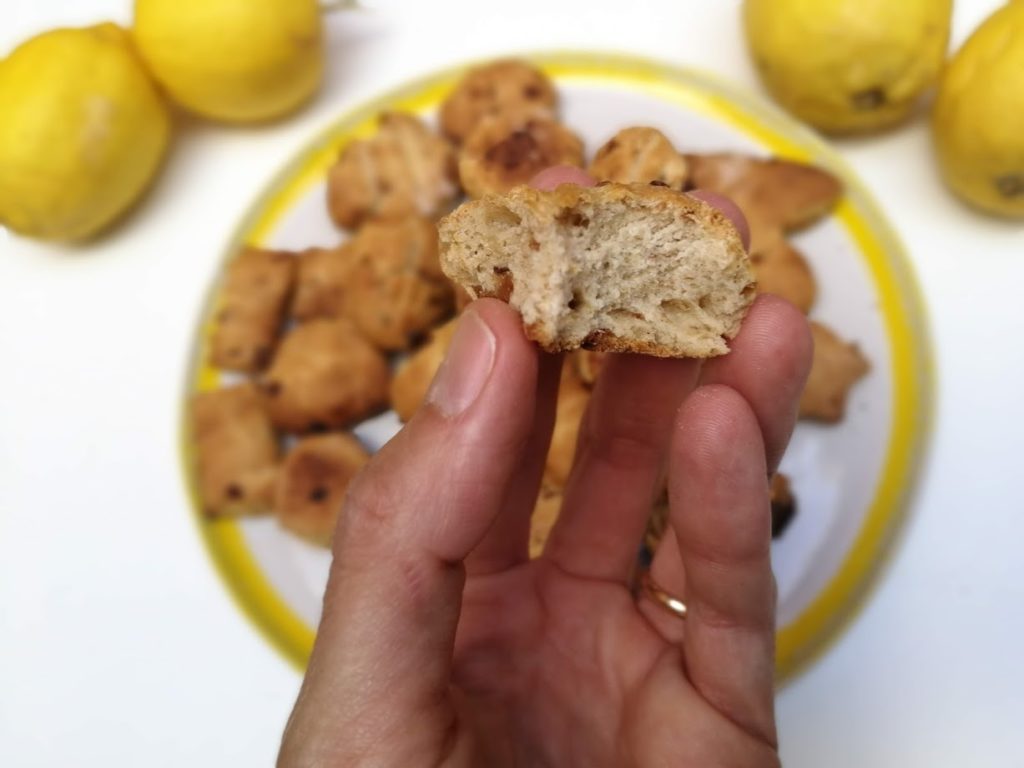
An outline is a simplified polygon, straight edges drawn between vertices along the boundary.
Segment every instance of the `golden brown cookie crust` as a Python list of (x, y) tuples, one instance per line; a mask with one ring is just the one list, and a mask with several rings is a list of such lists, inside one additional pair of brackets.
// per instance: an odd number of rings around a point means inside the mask
[(811, 321), (810, 326), (814, 343), (814, 350), (811, 369), (799, 405), (800, 418), (832, 423), (841, 421), (845, 413), (848, 392), (856, 382), (868, 373), (870, 366), (856, 344), (844, 341), (830, 329), (819, 322)]
[(274, 501), (274, 512), (283, 527), (312, 542), (324, 546), (329, 546), (349, 483), (369, 460), (369, 455), (358, 440), (350, 433), (332, 433), (301, 438), (284, 459), (277, 479)]
[(678, 190), (684, 189), (688, 176), (687, 161), (675, 148), (662, 132), (654, 128), (641, 126), (623, 129), (598, 149), (587, 170), (593, 178), (621, 183), (647, 183), (656, 182)]
[(262, 379), (262, 387), (271, 421), (277, 428), (294, 433), (319, 432), (342, 428), (378, 412), (386, 403), (390, 371), (385, 357), (362, 336), (351, 321), (346, 319), (317, 319), (296, 326), (281, 340), (273, 361)]
[(279, 450), (278, 443), (258, 390), (254, 384), (248, 382), (232, 387), (195, 394), (191, 402), (191, 424), (196, 453), (196, 471), (200, 499), (206, 515), (217, 516), (262, 511), (266, 506), (276, 473)]
[(557, 102), (557, 93), (549, 78), (527, 62), (519, 59), (504, 59), (471, 69), (456, 86), (441, 106), (440, 122), (443, 132), (456, 143), (463, 142), (482, 119), (497, 118), (521, 121), (537, 116), (553, 117)]
[(269, 362), (293, 288), (295, 275), (295, 256), (288, 252), (245, 247), (228, 266), (221, 292), (221, 301), (211, 342), (210, 362), (215, 366), (224, 369), (250, 373), (259, 371)]
[(815, 279), (805, 257), (782, 236), (780, 235), (769, 242), (763, 242), (751, 250), (750, 257), (757, 283), (758, 293), (773, 294), (788, 301), (805, 314), (809, 312), (815, 301), (817, 290)]
[(366, 223), (350, 243), (355, 265), (350, 274), (350, 297), (348, 303), (348, 313), (363, 334), (383, 350), (394, 351), (408, 348), (424, 337), (438, 322), (451, 315), (454, 309), (454, 293), (452, 284), (441, 270), (438, 257), (438, 239), (436, 226), (432, 221), (419, 217), (409, 217), (399, 221)]
[(351, 292), (350, 276), (355, 263), (350, 242), (333, 248), (311, 248), (298, 255), (298, 278), (292, 305), (292, 315), (296, 320), (303, 321), (319, 318), (333, 318), (345, 316)]
[(528, 183), (537, 173), (549, 167), (559, 165), (581, 166), (583, 162), (583, 145), (580, 139), (566, 127), (552, 119), (537, 117), (525, 121), (506, 118), (487, 118), (480, 122), (466, 140), (459, 154), (458, 167), (460, 180), (469, 197), (479, 197), (488, 193), (504, 193), (516, 186)]
[(734, 153), (686, 154), (690, 169), (690, 182), (693, 187), (709, 190), (730, 197), (751, 218), (761, 219), (765, 224), (787, 231), (805, 226), (825, 215), (835, 206), (842, 193), (842, 185), (838, 178), (822, 168), (781, 158), (762, 158)]
[(378, 132), (369, 139), (352, 141), (342, 151), (337, 161), (328, 172), (328, 208), (333, 219), (340, 227), (353, 228), (370, 219), (398, 219), (410, 215), (420, 215), (432, 218), (442, 213), (458, 193), (454, 150), (447, 141), (435, 134), (418, 117), (407, 113), (389, 112), (381, 115)]

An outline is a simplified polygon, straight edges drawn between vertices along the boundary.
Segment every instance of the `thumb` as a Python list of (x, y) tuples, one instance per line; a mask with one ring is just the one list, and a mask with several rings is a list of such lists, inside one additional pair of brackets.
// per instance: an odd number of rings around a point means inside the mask
[[(357, 732), (378, 743), (393, 733), (408, 747), (410, 717), (423, 726), (426, 710), (441, 716), (450, 677), (451, 658), (465, 577), (462, 561), (483, 537), (497, 514), (532, 427), (538, 363), (537, 350), (524, 338), (520, 316), (502, 302), (486, 299), (474, 303), (461, 318), (446, 359), (433, 382), (425, 406), (396, 437), (379, 452), (352, 485), (339, 524), (320, 628), (303, 687), (285, 737), (284, 755), (289, 743), (319, 742), (318, 756), (353, 748), (354, 733), (342, 724), (360, 723)], [(422, 728), (424, 738), (442, 737), (451, 722)], [(338, 740), (336, 745), (324, 745), (324, 738)]]

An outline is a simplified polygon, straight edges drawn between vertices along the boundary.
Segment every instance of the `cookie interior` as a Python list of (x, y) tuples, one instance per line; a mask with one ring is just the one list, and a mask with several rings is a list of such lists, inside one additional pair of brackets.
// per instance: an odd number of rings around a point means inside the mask
[(727, 339), (736, 333), (754, 290), (748, 264), (737, 234), (718, 212), (701, 202), (664, 189), (664, 194), (631, 193), (628, 185), (617, 185), (618, 192), (610, 194), (606, 187), (576, 189), (571, 195), (564, 186), (552, 194), (525, 189), (503, 197), (492, 196), (463, 207), (442, 233), (445, 271), (477, 296), (490, 295), (506, 300), (520, 311), (529, 336), (551, 352), (582, 348), (640, 352), (659, 356), (704, 357), (726, 353)]

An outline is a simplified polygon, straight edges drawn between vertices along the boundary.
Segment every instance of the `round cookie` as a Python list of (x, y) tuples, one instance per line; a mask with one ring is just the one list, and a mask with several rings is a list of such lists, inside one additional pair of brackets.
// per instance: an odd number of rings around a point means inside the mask
[(350, 243), (355, 264), (350, 274), (347, 313), (364, 335), (383, 350), (404, 350), (425, 336), (428, 330), (453, 311), (454, 293), (452, 284), (442, 272), (439, 264), (437, 228), (432, 221), (418, 217), (409, 217), (400, 221), (370, 222), (364, 225)]
[(467, 138), (459, 154), (458, 166), (459, 176), (464, 189), (471, 197), (480, 197), (487, 193), (504, 193), (517, 186), (526, 184), (540, 171), (555, 165), (581, 166), (583, 161), (583, 145), (580, 139), (562, 124), (544, 117), (535, 117), (523, 122), (519, 119), (503, 118), (484, 118)]
[(261, 383), (268, 413), (274, 426), (288, 432), (316, 432), (339, 428), (362, 419), (381, 409), (386, 403), (390, 372), (385, 358), (356, 328), (349, 319), (317, 319), (295, 326), (281, 341), (272, 362)]
[(458, 323), (458, 319), (454, 319), (434, 330), (429, 341), (409, 357), (399, 368), (391, 382), (390, 395), (392, 407), (403, 422), (409, 421), (422, 404), (433, 378), (444, 359)]
[(342, 227), (353, 228), (370, 219), (397, 219), (412, 214), (434, 217), (442, 213), (458, 193), (454, 151), (446, 140), (435, 134), (417, 117), (408, 113), (391, 112), (380, 115), (378, 132), (370, 139), (353, 141), (346, 146), (328, 173), (328, 207), (333, 220)]
[(661, 132), (652, 127), (630, 127), (620, 131), (611, 139), (599, 148), (589, 166), (588, 173), (597, 180), (624, 183), (659, 183), (681, 191), (687, 180), (688, 172), (687, 161)]
[(557, 103), (557, 95), (553, 85), (546, 75), (523, 60), (509, 59), (496, 61), (470, 70), (441, 105), (440, 120), (442, 131), (457, 144), (464, 141), (481, 120), (487, 117), (510, 118), (514, 120), (524, 120), (533, 116), (552, 116)]
[(302, 537), (320, 545), (329, 546), (349, 483), (369, 460), (369, 454), (355, 437), (347, 433), (332, 433), (301, 438), (286, 456), (278, 475), (274, 499), (274, 511), (282, 526)]

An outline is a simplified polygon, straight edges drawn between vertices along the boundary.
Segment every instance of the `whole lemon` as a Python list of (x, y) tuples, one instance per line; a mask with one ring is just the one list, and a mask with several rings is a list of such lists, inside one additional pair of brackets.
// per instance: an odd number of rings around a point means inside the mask
[(247, 122), (269, 120), (288, 113), (310, 97), (317, 90), (323, 74), (324, 59), (322, 21), (317, 0), (135, 0), (134, 32), (138, 47), (151, 70), (175, 101), (199, 115), (230, 122)]
[(789, 111), (827, 133), (865, 132), (896, 124), (911, 114), (922, 92), (935, 81), (943, 63), (949, 35), (952, 0), (745, 0), (743, 12), (746, 35), (755, 63), (769, 91)]
[(932, 130), (937, 154), (943, 176), (952, 189), (967, 201), (989, 212), (1011, 217), (1024, 217), (1024, 0), (1015, 0), (994, 13), (971, 36), (954, 57), (944, 73), (932, 118)]
[(115, 219), (137, 199), (155, 175), (167, 147), (171, 124), (167, 108), (134, 52), (127, 33), (110, 23), (87, 28), (53, 30), (26, 41), (0, 62), (0, 222), (21, 234), (49, 239), (72, 240), (90, 237)]

